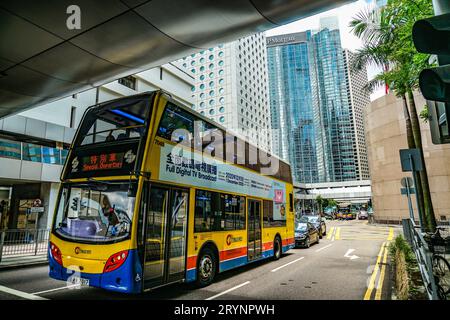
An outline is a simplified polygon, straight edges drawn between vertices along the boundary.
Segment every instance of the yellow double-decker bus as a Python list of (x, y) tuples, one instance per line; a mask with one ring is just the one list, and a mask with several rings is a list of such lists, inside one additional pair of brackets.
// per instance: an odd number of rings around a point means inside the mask
[(173, 99), (162, 90), (110, 101), (88, 108), (85, 113), (75, 136), (61, 176), (62, 180), (49, 242), (49, 274), (51, 278), (127, 293), (136, 293), (174, 282), (194, 282), (201, 287), (211, 283), (217, 273), (270, 257), (277, 259), (286, 251), (294, 247), (293, 187), (289, 165), (259, 149)]

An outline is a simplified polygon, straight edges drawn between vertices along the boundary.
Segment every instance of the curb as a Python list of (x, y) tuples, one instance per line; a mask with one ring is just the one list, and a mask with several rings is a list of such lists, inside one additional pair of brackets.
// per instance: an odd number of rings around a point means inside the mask
[(48, 260), (44, 259), (46, 260), (41, 260), (30, 262), (26, 262), (20, 263), (20, 262), (12, 264), (8, 264), (4, 265), (0, 264), (0, 271), (29, 267), (41, 265), (48, 265)]

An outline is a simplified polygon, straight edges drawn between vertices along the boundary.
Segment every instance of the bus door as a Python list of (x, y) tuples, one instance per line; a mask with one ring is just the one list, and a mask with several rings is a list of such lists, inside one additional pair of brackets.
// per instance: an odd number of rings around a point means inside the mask
[(144, 289), (146, 289), (172, 282), (181, 280), (185, 277), (186, 255), (186, 245), (188, 204), (189, 194), (188, 190), (155, 185), (151, 185), (148, 192), (145, 228), (144, 271)]
[(248, 247), (247, 251), (248, 255), (248, 261), (251, 261), (260, 258), (262, 253), (262, 243), (261, 234), (262, 236), (261, 227), (261, 201), (249, 199), (248, 202)]

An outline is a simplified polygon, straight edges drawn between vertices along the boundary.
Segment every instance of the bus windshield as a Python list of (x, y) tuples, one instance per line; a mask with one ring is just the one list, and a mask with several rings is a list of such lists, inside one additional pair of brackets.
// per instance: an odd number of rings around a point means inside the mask
[(135, 202), (135, 197), (128, 197), (129, 183), (116, 183), (110, 182), (106, 183), (92, 182), (93, 183), (75, 184), (70, 184), (63, 187), (55, 222), (54, 232), (64, 238), (75, 241), (79, 240), (85, 242), (99, 242), (118, 241), (129, 237), (131, 230), (131, 224)]

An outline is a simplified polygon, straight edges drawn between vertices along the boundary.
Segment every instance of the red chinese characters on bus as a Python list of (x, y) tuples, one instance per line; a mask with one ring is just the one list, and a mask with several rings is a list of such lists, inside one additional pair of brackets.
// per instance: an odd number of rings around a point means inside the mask
[(121, 169), (123, 165), (123, 153), (111, 153), (107, 154), (93, 155), (83, 158), (83, 164), (82, 171), (106, 170), (117, 169)]

